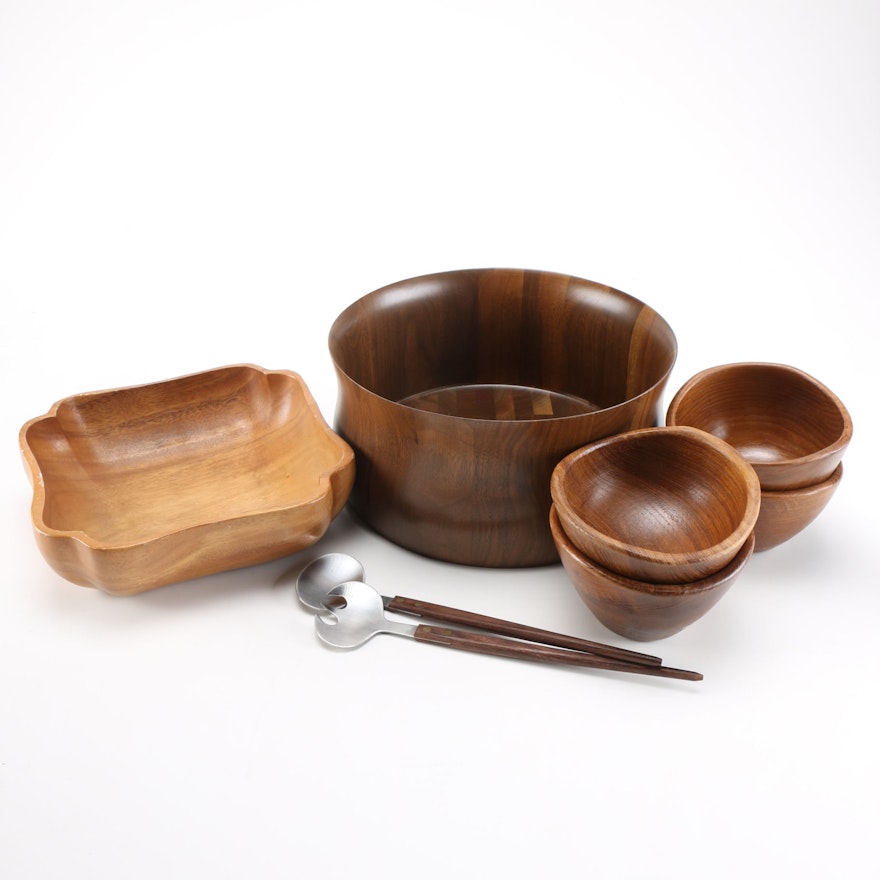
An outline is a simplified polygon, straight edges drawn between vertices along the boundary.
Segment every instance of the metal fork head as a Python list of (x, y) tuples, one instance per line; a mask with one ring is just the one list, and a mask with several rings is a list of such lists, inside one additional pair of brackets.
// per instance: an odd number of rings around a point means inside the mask
[(315, 626), (318, 637), (328, 644), (342, 648), (358, 647), (377, 634), (390, 633), (413, 637), (417, 626), (389, 620), (385, 615), (382, 597), (375, 589), (360, 581), (349, 581), (332, 588), (329, 597), (340, 597), (345, 605), (326, 608), (316, 616)]

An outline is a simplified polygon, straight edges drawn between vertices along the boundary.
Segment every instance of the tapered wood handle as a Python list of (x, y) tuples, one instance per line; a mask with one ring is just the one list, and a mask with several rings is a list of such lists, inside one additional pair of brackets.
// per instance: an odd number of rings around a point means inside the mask
[(588, 653), (568, 650), (532, 643), (523, 642), (489, 634), (452, 629), (423, 624), (416, 627), (414, 634), (416, 640), (450, 648), (489, 655), (549, 663), (554, 663), (696, 681), (704, 678), (700, 673), (654, 665), (626, 663)]
[(538, 643), (585, 652), (630, 663), (659, 666), (663, 662), (659, 657), (578, 638), (517, 623), (396, 595), (385, 604), (386, 610), (437, 620)]

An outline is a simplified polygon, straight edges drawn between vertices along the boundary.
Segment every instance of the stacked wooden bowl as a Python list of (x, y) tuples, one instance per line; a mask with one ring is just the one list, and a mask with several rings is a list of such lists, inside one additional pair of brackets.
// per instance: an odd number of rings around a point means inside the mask
[(753, 532), (760, 507), (760, 486), (754, 470), (730, 445), (703, 431), (686, 427), (633, 430), (590, 444), (564, 458), (553, 471), (551, 482), (551, 527), (560, 557), (582, 599), (604, 625), (625, 637), (647, 641), (672, 635), (704, 615), (727, 591), (750, 557), (754, 546)]
[(807, 373), (787, 365), (767, 363), (742, 363), (712, 367), (692, 377), (675, 395), (666, 414), (668, 426), (692, 426), (710, 432), (735, 447), (752, 464), (761, 484), (761, 509), (756, 526), (756, 551), (764, 551), (787, 541), (816, 519), (837, 489), (843, 475), (842, 457), (852, 437), (852, 419), (843, 404), (828, 388)]

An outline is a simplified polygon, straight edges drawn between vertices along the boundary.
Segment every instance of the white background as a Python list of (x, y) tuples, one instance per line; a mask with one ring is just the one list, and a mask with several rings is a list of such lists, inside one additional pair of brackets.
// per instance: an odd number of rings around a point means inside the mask
[[(0, 874), (11, 878), (382, 877), (811, 878), (878, 876), (878, 593), (876, 581), (878, 242), (880, 238), (880, 9), (875, 2), (598, 2), (594, 0), (402, 2), (6, 1), (0, 4), (0, 288), (2, 292), (2, 584), (0, 588)], [(827, 384), (848, 404), (856, 426), (840, 489), (816, 524), (782, 547), (756, 556), (723, 602), (684, 633), (644, 647), (706, 676), (700, 684), (539, 666), (451, 652), (383, 635), (355, 652), (332, 652), (315, 639), (311, 617), (295, 603), (292, 574), (309, 554), (120, 600), (61, 580), (39, 556), (29, 525), (30, 490), (17, 452), (19, 426), (71, 393), (151, 382), (240, 361), (300, 371), (330, 422), (338, 392), (325, 340), (334, 317), (353, 300), (381, 285), (429, 271), (508, 265), (571, 273), (623, 289), (654, 306), (675, 329), (681, 351), (664, 402), (693, 373), (720, 362), (767, 359), (797, 365)], [(338, 549), (358, 555), (375, 587), (632, 647), (592, 619), (559, 568), (479, 571), (425, 560), (368, 533), (343, 514), (311, 555)]]

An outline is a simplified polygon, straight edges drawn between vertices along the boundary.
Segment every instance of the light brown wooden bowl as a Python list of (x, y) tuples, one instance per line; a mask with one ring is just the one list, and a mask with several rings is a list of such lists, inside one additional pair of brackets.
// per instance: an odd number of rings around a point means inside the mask
[(668, 425), (690, 425), (715, 434), (737, 448), (754, 467), (765, 490), (791, 489), (823, 482), (835, 471), (851, 439), (853, 427), (849, 413), (837, 396), (816, 379), (795, 367), (769, 363), (737, 363), (710, 368), (689, 379), (675, 395), (668, 409), (666, 421)]
[(328, 341), (340, 384), (335, 428), (354, 448), (359, 466), (350, 506), (371, 527), (394, 542), (426, 556), (477, 566), (512, 567), (552, 564), (557, 557), (547, 520), (550, 505), (549, 480), (554, 465), (570, 451), (607, 434), (659, 423), (659, 400), (677, 355), (676, 341), (668, 324), (647, 305), (624, 293), (589, 281), (553, 273), (505, 269), (444, 272), (393, 284), (359, 299), (335, 320)]
[(657, 584), (629, 579), (603, 568), (579, 552), (563, 530), (554, 505), (550, 515), (551, 528), (563, 567), (581, 599), (598, 620), (611, 631), (632, 640), (647, 641), (662, 639), (674, 635), (701, 618), (726, 594), (751, 557), (755, 544), (755, 536), (749, 535), (739, 552), (727, 566), (709, 577), (685, 584)]
[(50, 565), (65, 579), (114, 594), (132, 594), (182, 580), (272, 560), (301, 550), (319, 539), (346, 502), (354, 476), (353, 450), (330, 430), (301, 377), (289, 371), (267, 371), (252, 365), (235, 365), (153, 384), (76, 395), (56, 403), (47, 414), (27, 422), (20, 431), (20, 448), (34, 492), (31, 513), (36, 543)]
[(775, 491), (761, 491), (761, 509), (755, 529), (756, 543), (755, 552), (771, 549), (785, 542), (800, 532), (815, 520), (824, 509), (837, 489), (843, 474), (842, 462), (827, 480), (814, 485), (791, 490)]
[(754, 470), (732, 447), (708, 433), (692, 428), (659, 427), (632, 431), (602, 439), (568, 455), (554, 469), (551, 480), (551, 494), (562, 528), (579, 551), (601, 566), (629, 578), (660, 583), (685, 583), (704, 578), (725, 567), (736, 556), (755, 527), (760, 505), (760, 486)]

